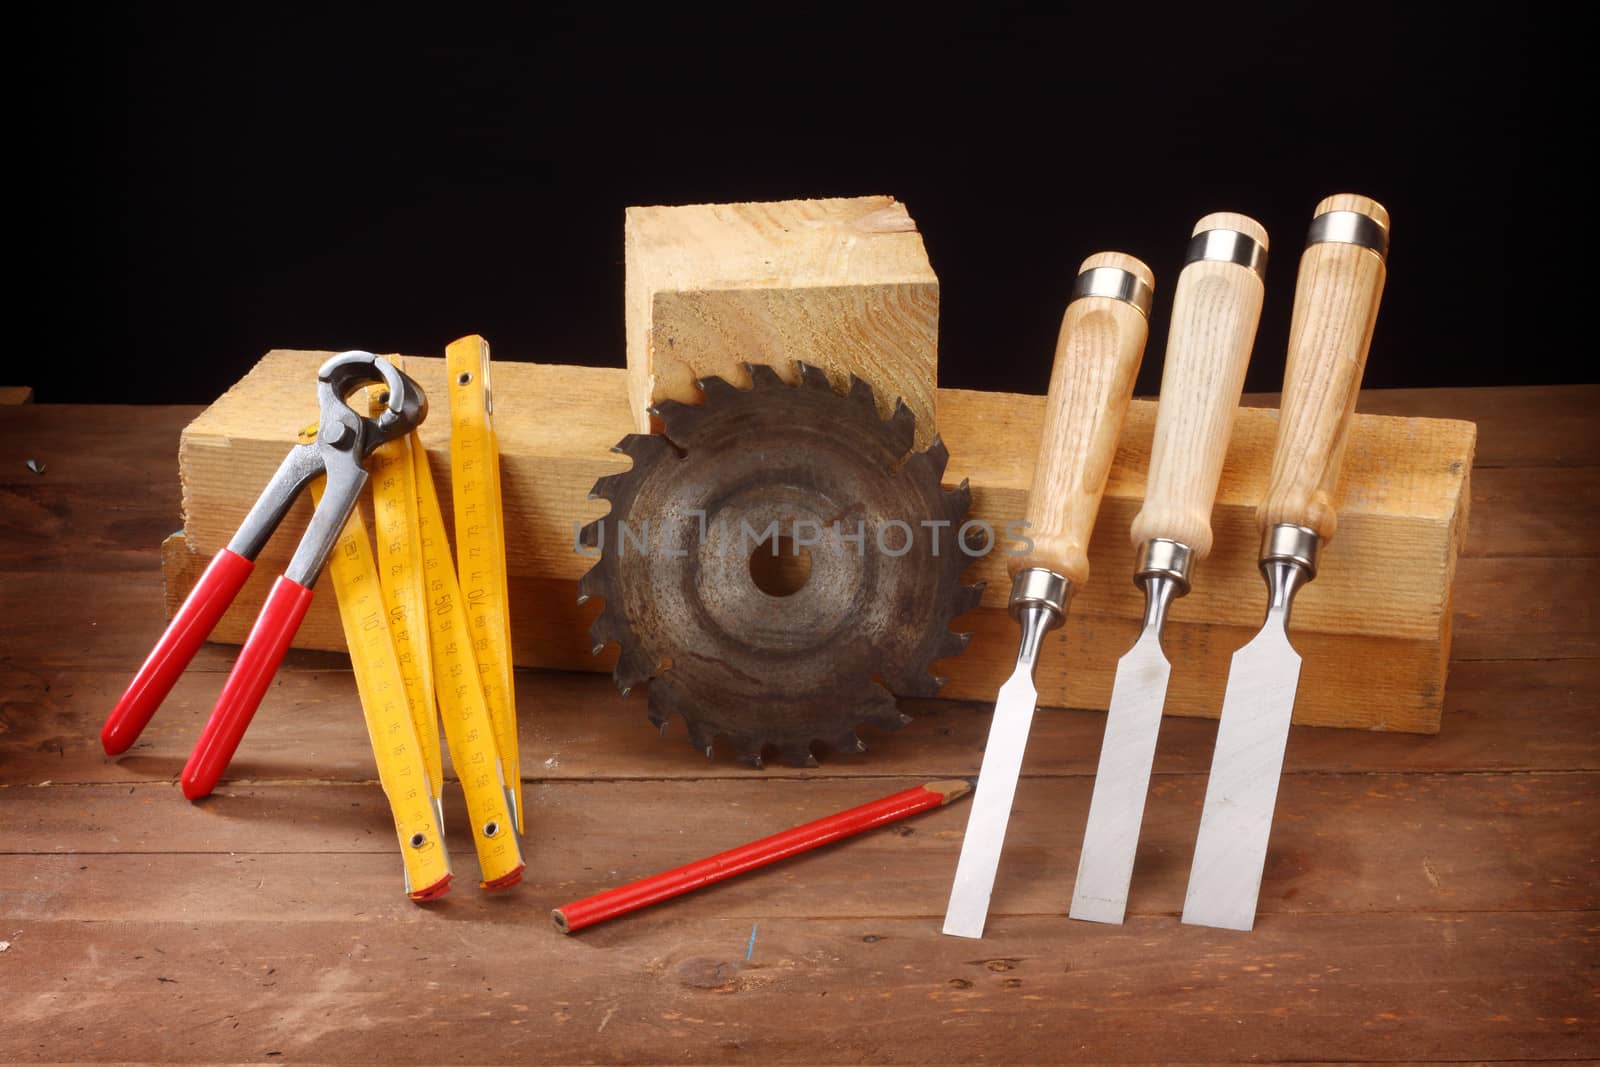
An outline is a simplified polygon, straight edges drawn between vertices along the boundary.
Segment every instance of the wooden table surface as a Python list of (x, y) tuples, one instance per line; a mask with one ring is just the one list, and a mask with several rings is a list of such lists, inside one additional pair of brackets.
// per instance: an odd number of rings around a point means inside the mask
[(0, 406), (0, 1061), (786, 1062), (1542, 1060), (1600, 1056), (1600, 638), (1600, 429), (1600, 387), (1369, 392), (1362, 410), (1472, 418), (1481, 424), (1468, 545), (1460, 566), (1448, 702), (1438, 738), (1295, 728), (1255, 928), (1246, 935), (1178, 923), (1215, 723), (1174, 718), (1164, 724), (1126, 925), (1112, 928), (1064, 919), (1104, 719), (1097, 712), (1045, 711), (1037, 719), (985, 940), (946, 939), (938, 931), (967, 810), (960, 804), (568, 938), (550, 928), (553, 905), (925, 780), (976, 772), (988, 719), (982, 704), (919, 702), (905, 731), (871, 738), (872, 752), (803, 772), (705, 761), (676, 736), (662, 741), (604, 676), (523, 672), (517, 677), (528, 810), (528, 878), (509, 894), (481, 894), (458, 795), (450, 794), (456, 888), (424, 908), (404, 899), (394, 839), (344, 656), (292, 653), (217, 796), (196, 806), (183, 801), (175, 780), (235, 650), (208, 646), (131, 753), (108, 760), (96, 741), (102, 719), (163, 626), (158, 544), (179, 524), (176, 438), (195, 408)]

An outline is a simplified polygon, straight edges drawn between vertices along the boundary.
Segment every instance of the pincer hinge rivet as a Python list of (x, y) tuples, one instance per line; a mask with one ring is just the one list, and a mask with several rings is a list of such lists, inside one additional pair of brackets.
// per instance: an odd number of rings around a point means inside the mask
[(323, 442), (331, 447), (342, 448), (350, 444), (354, 437), (354, 430), (343, 421), (336, 420), (325, 423), (322, 428), (321, 435)]

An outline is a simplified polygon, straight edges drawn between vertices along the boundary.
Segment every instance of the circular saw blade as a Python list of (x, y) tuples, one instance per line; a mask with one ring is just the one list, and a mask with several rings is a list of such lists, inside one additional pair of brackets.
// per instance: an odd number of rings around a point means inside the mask
[[(655, 408), (663, 433), (629, 435), (615, 447), (634, 461), (631, 470), (599, 479), (590, 496), (610, 501), (611, 511), (582, 530), (582, 541), (601, 555), (580, 583), (581, 598), (602, 597), (605, 605), (590, 630), (595, 649), (620, 644), (614, 679), (624, 693), (648, 681), (648, 717), (663, 729), (673, 714), (685, 718), (691, 743), (710, 756), (720, 738), (744, 761), (760, 767), (769, 751), (791, 765), (815, 765), (816, 742), (845, 753), (866, 751), (856, 731), (861, 724), (894, 730), (908, 720), (896, 709), (895, 696), (932, 696), (945, 681), (929, 672), (932, 661), (960, 654), (971, 635), (950, 631), (950, 620), (977, 605), (982, 585), (964, 586), (959, 578), (971, 559), (956, 540), (971, 503), (967, 484), (947, 491), (940, 482), (949, 455), (937, 437), (927, 450), (912, 453), (916, 419), (902, 401), (888, 419), (880, 418), (872, 387), (852, 376), (848, 394), (836, 393), (821, 369), (801, 364), (799, 385), (787, 386), (769, 366), (748, 366), (753, 386), (743, 390), (718, 377), (702, 380), (703, 404), (662, 403)], [(808, 554), (810, 572), (771, 593), (762, 589), (763, 553), (792, 565)]]

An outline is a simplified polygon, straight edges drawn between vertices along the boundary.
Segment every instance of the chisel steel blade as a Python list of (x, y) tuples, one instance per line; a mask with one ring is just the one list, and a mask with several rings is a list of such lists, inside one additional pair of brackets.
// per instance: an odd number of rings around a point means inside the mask
[(1302, 660), (1288, 641), (1284, 620), (1270, 617), (1262, 632), (1233, 656), (1182, 918), (1183, 923), (1239, 930), (1252, 929)]
[(1160, 645), (1159, 629), (1147, 627), (1131, 650), (1119, 659), (1069, 915), (1076, 919), (1115, 924), (1123, 922), (1144, 808), (1171, 667)]
[(981, 939), (1029, 732), (1037, 701), (1037, 691), (1031, 676), (1032, 663), (1021, 662), (999, 693), (943, 927), (944, 934)]

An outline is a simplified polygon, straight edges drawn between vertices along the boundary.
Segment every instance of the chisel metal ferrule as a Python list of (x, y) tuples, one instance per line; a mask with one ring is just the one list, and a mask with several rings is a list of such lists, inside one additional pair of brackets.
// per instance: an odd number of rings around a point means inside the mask
[(1298, 589), (1316, 577), (1316, 559), (1319, 541), (1314, 531), (1294, 524), (1280, 524), (1271, 528), (1264, 537), (1260, 568), (1269, 590), (1269, 602), (1265, 626), (1279, 625), (1286, 634), (1293, 599)]
[(1320, 540), (1314, 530), (1295, 524), (1277, 524), (1268, 529), (1263, 537), (1260, 559), (1260, 566), (1264, 573), (1274, 563), (1292, 563), (1306, 572), (1303, 581), (1311, 581), (1317, 573), (1317, 558)]
[(1040, 606), (1046, 608), (1051, 620), (1045, 629), (1050, 629), (1060, 625), (1064, 619), (1072, 592), (1070, 580), (1046, 568), (1030, 567), (1018, 571), (1014, 576), (1009, 608), (1011, 618), (1021, 621), (1027, 607)]
[(1308, 247), (1320, 243), (1341, 243), (1358, 245), (1376, 253), (1382, 260), (1386, 261), (1389, 242), (1387, 227), (1366, 213), (1347, 210), (1333, 210), (1317, 216), (1311, 223), (1306, 242)]
[(1184, 262), (1185, 266), (1198, 261), (1213, 261), (1234, 263), (1245, 267), (1264, 280), (1267, 262), (1267, 249), (1251, 235), (1232, 229), (1219, 228), (1205, 231), (1194, 235), (1190, 240)]
[(1148, 579), (1158, 577), (1170, 580), (1176, 587), (1174, 596), (1182, 596), (1189, 591), (1193, 554), (1192, 549), (1181, 542), (1166, 538), (1151, 538), (1141, 546), (1133, 583), (1142, 587)]
[(1080, 273), (1075, 279), (1069, 295), (1069, 303), (1085, 297), (1098, 296), (1119, 300), (1129, 304), (1148, 319), (1153, 299), (1152, 289), (1145, 281), (1130, 271), (1117, 267), (1093, 267)]

